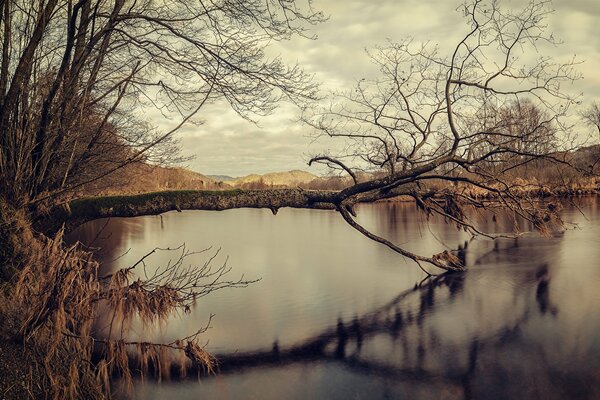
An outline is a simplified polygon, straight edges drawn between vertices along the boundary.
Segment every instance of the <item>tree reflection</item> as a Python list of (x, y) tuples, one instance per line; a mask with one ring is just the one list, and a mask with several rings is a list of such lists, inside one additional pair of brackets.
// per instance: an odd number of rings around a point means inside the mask
[[(459, 308), (465, 302), (481, 301), (483, 298), (471, 299), (472, 293), (464, 293), (471, 273), (459, 274), (448, 273), (430, 278), (413, 288), (403, 292), (381, 307), (365, 314), (344, 320), (340, 318), (330, 327), (294, 345), (282, 345), (277, 340), (271, 349), (217, 355), (219, 362), (219, 374), (236, 374), (251, 368), (278, 367), (299, 363), (336, 363), (355, 373), (419, 385), (440, 385), (454, 389), (463, 399), (480, 398), (482, 387), (490, 385), (489, 390), (505, 391), (506, 382), (499, 384), (488, 376), (502, 377), (506, 375), (501, 366), (489, 361), (499, 351), (510, 352), (527, 345), (522, 333), (523, 326), (534, 318), (558, 314), (559, 308), (551, 299), (552, 266), (544, 261), (533, 268), (529, 267), (518, 276), (519, 288), (510, 293), (509, 303), (524, 305), (514, 307), (512, 320), (503, 316), (488, 315), (493, 325), (490, 329), (475, 329), (458, 338), (447, 339), (444, 327), (446, 323), (436, 323), (437, 319), (444, 317), (444, 310), (454, 304)], [(544, 346), (529, 346), (521, 355), (520, 366), (524, 381), (546, 379), (545, 374), (558, 374), (547, 360)], [(502, 244), (503, 251), (490, 250), (505, 261), (516, 259), (513, 250), (525, 247), (530, 252), (526, 241), (516, 242)], [(456, 324), (468, 324), (478, 317), (466, 315), (457, 317)], [(484, 251), (472, 263), (477, 262), (490, 256), (490, 252)], [(458, 250), (466, 257), (469, 244), (463, 244)], [(571, 393), (574, 387), (562, 387), (563, 393)], [(545, 398), (556, 398), (548, 393), (544, 392)], [(187, 376), (197, 376), (193, 372)]]

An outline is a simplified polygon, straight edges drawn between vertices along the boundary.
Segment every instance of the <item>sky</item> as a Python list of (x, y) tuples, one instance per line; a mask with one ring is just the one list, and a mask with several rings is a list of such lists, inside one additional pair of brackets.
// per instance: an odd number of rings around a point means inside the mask
[[(294, 39), (290, 42), (275, 43), (269, 50), (272, 54), (278, 54), (289, 63), (298, 62), (306, 71), (313, 73), (323, 92), (351, 87), (359, 79), (373, 76), (375, 70), (364, 49), (410, 37), (416, 42), (428, 41), (438, 43), (441, 50), (450, 50), (467, 31), (468, 26), (456, 8), (461, 2), (456, 0), (314, 0), (314, 7), (329, 15), (329, 20), (311, 30), (317, 35), (317, 40)], [(306, 165), (309, 157), (334, 145), (325, 141), (313, 142), (310, 128), (297, 121), (299, 112), (289, 104), (282, 104), (272, 115), (258, 119), (257, 125), (245, 121), (223, 104), (213, 104), (203, 109), (200, 116), (204, 122), (201, 126), (185, 126), (178, 134), (184, 155), (194, 157), (184, 165), (190, 169), (206, 174), (218, 174), (234, 176), (300, 169), (319, 174), (325, 171)], [(556, 11), (548, 20), (549, 30), (564, 43), (560, 46), (544, 50), (546, 55), (562, 59), (576, 55), (577, 59), (585, 62), (578, 68), (584, 77), (568, 90), (573, 93), (582, 93), (583, 106), (600, 99), (600, 0), (554, 0), (553, 7)], [(526, 4), (526, 0), (503, 0), (504, 4), (517, 6)], [(159, 127), (165, 123), (158, 121)]]

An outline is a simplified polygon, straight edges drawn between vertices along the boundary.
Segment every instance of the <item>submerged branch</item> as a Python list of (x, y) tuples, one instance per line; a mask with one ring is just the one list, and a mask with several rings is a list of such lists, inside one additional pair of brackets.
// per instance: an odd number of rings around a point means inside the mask
[(374, 234), (355, 221), (348, 210), (344, 207), (340, 207), (339, 211), (346, 222), (355, 229), (365, 236), (372, 240), (382, 244), (399, 254), (415, 261), (422, 269), (421, 262), (425, 262), (433, 265), (441, 269), (449, 271), (464, 271), (465, 267), (456, 256), (446, 251), (442, 253), (434, 255), (433, 257), (423, 257), (408, 251), (398, 246), (386, 239)]

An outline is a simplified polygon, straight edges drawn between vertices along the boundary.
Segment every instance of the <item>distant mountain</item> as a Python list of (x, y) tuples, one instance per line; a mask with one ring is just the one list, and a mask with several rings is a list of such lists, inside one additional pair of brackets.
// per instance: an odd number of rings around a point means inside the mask
[(324, 190), (345, 188), (350, 183), (349, 179), (334, 177), (321, 178), (309, 172), (298, 170), (283, 172), (268, 173), (263, 175), (253, 174), (242, 177), (235, 178), (225, 175), (206, 175), (182, 168), (168, 168), (139, 163), (127, 166), (117, 173), (87, 185), (81, 189), (82, 194), (93, 195), (132, 194), (168, 190), (225, 190), (234, 188), (249, 189), (292, 188), (301, 187), (305, 189), (320, 189)]
[(220, 182), (227, 182), (235, 180), (237, 178), (226, 175), (205, 175), (215, 181)]
[(302, 185), (306, 185), (318, 178), (316, 175), (305, 171), (297, 170), (291, 170), (293, 171), (269, 173), (263, 175), (253, 174), (238, 178), (228, 182), (227, 183), (233, 186), (242, 187), (257, 186), (269, 186), (292, 187)]

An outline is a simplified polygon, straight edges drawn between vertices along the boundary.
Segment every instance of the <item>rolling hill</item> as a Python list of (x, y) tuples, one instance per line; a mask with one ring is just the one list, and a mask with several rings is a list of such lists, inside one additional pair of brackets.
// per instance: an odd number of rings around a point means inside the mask
[(293, 171), (268, 173), (263, 175), (253, 174), (238, 178), (228, 182), (229, 185), (237, 187), (262, 186), (269, 187), (293, 187), (306, 185), (318, 178), (316, 175), (305, 171), (297, 170), (291, 170)]

